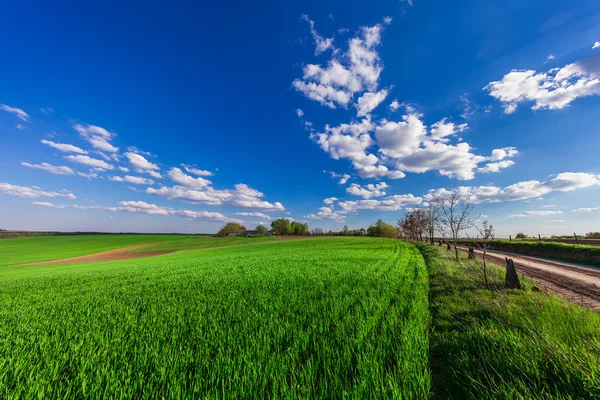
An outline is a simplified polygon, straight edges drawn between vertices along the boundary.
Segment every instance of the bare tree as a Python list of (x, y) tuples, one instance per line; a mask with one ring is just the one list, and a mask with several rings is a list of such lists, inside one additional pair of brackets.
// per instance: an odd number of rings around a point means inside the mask
[(454, 248), (456, 261), (459, 261), (457, 244), (461, 233), (473, 226), (476, 219), (471, 216), (474, 209), (471, 199), (471, 195), (462, 185), (455, 185), (443, 195), (443, 204), (441, 209), (442, 219), (442, 223), (449, 234)]
[(475, 227), (478, 232), (476, 244), (478, 248), (482, 251), (483, 270), (485, 283), (486, 287), (489, 288), (489, 285), (487, 275), (487, 268), (486, 259), (487, 251), (489, 247), (489, 242), (494, 239), (494, 232), (493, 225), (489, 224), (487, 220), (482, 223), (481, 227), (477, 226)]
[(435, 244), (434, 243), (434, 239), (436, 231), (441, 231), (439, 227), (441, 220), (441, 212), (443, 205), (443, 200), (440, 195), (435, 195), (429, 202), (428, 200), (428, 205), (424, 208), (426, 229), (431, 245)]

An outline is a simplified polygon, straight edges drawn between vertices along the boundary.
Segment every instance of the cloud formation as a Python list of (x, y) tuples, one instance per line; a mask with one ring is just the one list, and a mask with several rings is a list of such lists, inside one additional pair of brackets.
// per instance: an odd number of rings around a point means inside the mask
[(9, 106), (4, 104), (0, 104), (0, 109), (12, 114), (23, 121), (28, 122), (30, 117), (29, 116), (26, 112), (19, 108)]
[(63, 190), (58, 192), (54, 191), (46, 191), (41, 189), (37, 187), (31, 187), (14, 185), (7, 183), (0, 183), (0, 193), (15, 196), (29, 198), (33, 198), (48, 197), (52, 198), (59, 197), (64, 197), (73, 200), (77, 197), (67, 190)]

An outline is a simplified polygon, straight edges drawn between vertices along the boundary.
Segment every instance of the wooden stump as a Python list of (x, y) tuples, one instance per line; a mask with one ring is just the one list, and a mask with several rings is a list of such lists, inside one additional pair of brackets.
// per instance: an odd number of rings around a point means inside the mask
[(508, 289), (520, 289), (521, 287), (519, 279), (516, 270), (516, 268), (512, 259), (505, 258), (507, 264), (506, 267), (506, 273), (505, 284)]
[(469, 250), (468, 259), (473, 260), (475, 260), (475, 256), (474, 249), (473, 247), (469, 247)]

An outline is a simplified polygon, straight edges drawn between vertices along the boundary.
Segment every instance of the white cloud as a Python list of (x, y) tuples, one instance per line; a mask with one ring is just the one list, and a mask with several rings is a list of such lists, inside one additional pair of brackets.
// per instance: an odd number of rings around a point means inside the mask
[(124, 172), (128, 172), (130, 171), (129, 168), (120, 166), (116, 167), (121, 171)]
[(509, 217), (521, 217), (540, 216), (545, 216), (562, 214), (562, 211), (524, 211), (523, 213), (517, 214), (509, 215)]
[(515, 164), (514, 161), (510, 160), (506, 160), (502, 161), (490, 163), (489, 163), (480, 168), (477, 169), (478, 172), (483, 173), (498, 172), (503, 169), (511, 166)]
[(18, 125), (17, 123), (15, 127), (20, 130), (22, 130), (26, 129), (26, 126), (22, 124), (19, 123)]
[(465, 123), (457, 125), (452, 122), (447, 122), (447, 118), (444, 118), (439, 121), (433, 124), (430, 130), (432, 139), (442, 142), (447, 142), (450, 140), (447, 138), (453, 136), (468, 129), (468, 125)]
[(113, 170), (113, 165), (109, 164), (102, 160), (91, 158), (89, 156), (81, 155), (71, 155), (69, 156), (65, 156), (64, 158), (74, 163), (86, 165), (91, 167), (104, 169), (107, 170)]
[(396, 99), (392, 101), (393, 102), (389, 105), (389, 109), (392, 111), (396, 111), (399, 107), (400, 109), (401, 104), (399, 103), (397, 99)]
[(368, 114), (376, 108), (380, 103), (384, 101), (388, 93), (388, 89), (382, 89), (377, 92), (368, 92), (362, 95), (358, 100), (356, 105), (357, 111), (358, 109), (357, 116), (359, 117), (364, 116)]
[(151, 185), (155, 182), (153, 180), (141, 177), (127, 175), (124, 177), (116, 176), (112, 176), (108, 178), (112, 181), (121, 182), (126, 182), (134, 184), (143, 185)]
[(386, 195), (385, 189), (390, 187), (384, 182), (381, 182), (376, 184), (368, 184), (363, 187), (358, 184), (351, 184), (346, 190), (347, 193), (362, 197), (368, 199), (375, 197), (381, 197)]
[(547, 56), (547, 60), (555, 60), (556, 58), (556, 56), (552, 54), (550, 54)]
[(387, 122), (375, 129), (375, 135), (380, 152), (389, 157), (397, 158), (413, 154), (425, 140), (427, 136), (427, 131), (425, 126), (421, 120), (419, 114), (410, 114), (403, 116), (403, 121), (397, 122)]
[(146, 193), (157, 195), (170, 199), (176, 199), (216, 206), (225, 205), (234, 207), (255, 209), (269, 211), (281, 211), (285, 210), (282, 204), (278, 202), (271, 203), (260, 199), (265, 195), (245, 184), (236, 184), (234, 190), (217, 190), (211, 187), (205, 187), (200, 190), (182, 186), (154, 188), (147, 188)]
[(83, 154), (87, 154), (87, 151), (84, 150), (76, 146), (70, 144), (56, 143), (51, 141), (45, 140), (41, 140), (41, 143), (47, 145), (56, 149), (62, 152), (72, 153)]
[(598, 40), (597, 43), (596, 41), (592, 47), (592, 49), (600, 48), (600, 43)]
[(169, 215), (169, 211), (166, 209), (158, 206), (154, 204), (150, 204), (142, 201), (124, 201), (119, 203), (122, 207), (118, 210), (121, 211), (139, 213), (144, 213), (154, 215)]
[(66, 166), (55, 166), (47, 163), (35, 164), (31, 164), (27, 162), (21, 162), (21, 165), (31, 168), (44, 170), (51, 173), (59, 175), (74, 175), (76, 171)]
[(301, 118), (305, 115), (304, 114), (303, 110), (298, 108), (296, 111), (297, 116), (300, 118)]
[(582, 208), (573, 209), (572, 212), (595, 212), (600, 211), (600, 206), (596, 206), (598, 207)]
[(79, 134), (95, 148), (99, 150), (104, 151), (111, 153), (114, 153), (118, 151), (118, 147), (113, 146), (109, 141), (116, 135), (109, 131), (104, 128), (94, 125), (78, 124), (74, 124), (73, 127)]
[(314, 26), (315, 25), (313, 20), (310, 20), (308, 16), (304, 14), (301, 17), (302, 20), (306, 21), (309, 25), (311, 33), (315, 42), (315, 55), (318, 55), (327, 50), (336, 51), (335, 47), (333, 46), (333, 42), (334, 38), (323, 38), (316, 30)]
[(150, 162), (143, 156), (135, 153), (130, 152), (126, 152), (124, 155), (127, 157), (131, 165), (135, 168), (139, 170), (148, 171), (155, 171), (160, 169), (158, 165)]
[(344, 222), (346, 217), (342, 211), (334, 211), (333, 207), (321, 207), (317, 213), (310, 214), (305, 216), (305, 218), (323, 220), (333, 220), (340, 223)]
[(554, 68), (544, 72), (537, 72), (533, 70), (514, 70), (507, 74), (499, 81), (492, 82), (484, 88), (493, 97), (501, 101), (504, 107), (504, 112), (511, 115), (520, 103), (533, 102), (532, 110), (546, 109), (553, 110), (562, 109), (578, 98), (600, 94), (600, 53), (595, 52), (586, 59), (578, 61), (560, 68)]
[(30, 117), (28, 114), (21, 109), (20, 108), (12, 107), (9, 106), (4, 104), (0, 104), (0, 109), (12, 114), (16, 115), (15, 116), (23, 121), (28, 122)]
[(182, 165), (187, 172), (193, 174), (197, 176), (214, 176), (213, 172), (207, 170), (203, 170), (190, 166), (183, 164)]
[(65, 206), (61, 205), (56, 205), (52, 203), (48, 202), (32, 202), (31, 204), (40, 206), (44, 207), (61, 209), (67, 208)]
[(202, 178), (201, 177), (195, 178), (184, 173), (178, 168), (172, 168), (168, 173), (168, 175), (172, 181), (187, 187), (199, 189), (210, 185), (211, 183), (210, 181)]
[(254, 217), (261, 218), (267, 220), (271, 220), (271, 217), (268, 215), (263, 213), (257, 212), (238, 212), (233, 215), (239, 216), (250, 217)]
[(376, 91), (382, 68), (379, 55), (374, 48), (381, 43), (381, 37), (382, 25), (378, 24), (371, 27), (362, 27), (358, 35), (349, 40), (347, 52), (338, 57), (338, 52), (334, 52), (326, 67), (310, 63), (303, 68), (303, 77), (293, 81), (292, 86), (309, 98), (331, 108), (339, 106), (346, 108), (353, 98), (354, 93), (367, 91)]
[(51, 197), (51, 198), (58, 197), (65, 197), (69, 199), (76, 199), (76, 196), (70, 192), (65, 190), (59, 192), (53, 191), (45, 191), (39, 188), (35, 187), (18, 186), (6, 183), (0, 183), (0, 192), (8, 195), (28, 198)]
[(322, 201), (326, 204), (330, 205), (334, 203), (339, 199), (335, 197), (330, 197), (325, 199)]
[[(588, 173), (576, 173), (566, 172), (559, 174), (554, 178), (544, 182), (534, 180), (521, 182), (502, 188), (494, 186), (490, 186), (462, 187), (465, 193), (469, 192), (474, 203), (493, 203), (507, 201), (523, 200), (542, 196), (553, 191), (567, 192), (600, 184), (600, 175), (596, 175)], [(426, 200), (430, 200), (434, 195), (445, 195), (449, 193), (446, 189), (431, 189), (425, 197)]]
[(556, 205), (550, 204), (548, 205), (543, 205), (539, 207), (541, 208), (552, 208), (556, 207)]
[[(391, 24), (393, 19), (391, 18), (393, 17), (387, 16), (383, 19), (384, 24), (389, 25)], [(413, 0), (409, 0), (411, 1)], [(412, 6), (412, 3), (411, 4)]]
[(157, 179), (162, 179), (162, 175), (159, 173), (155, 171), (146, 171), (138, 169), (135, 171), (140, 172), (145, 172), (149, 174), (151, 176)]
[(378, 200), (368, 200), (346, 201), (338, 203), (344, 212), (357, 212), (361, 210), (386, 211), (396, 211), (407, 205), (413, 205), (420, 204), (424, 200), (420, 197), (416, 197), (411, 194), (406, 195), (394, 195)]
[(49, 114), (54, 113), (54, 109), (50, 108), (40, 108), (40, 111), (44, 113), (45, 114)]
[(336, 172), (332, 171), (331, 170), (330, 174), (332, 178), (340, 178), (338, 184), (345, 184), (351, 177), (350, 175), (346, 174), (337, 174)]

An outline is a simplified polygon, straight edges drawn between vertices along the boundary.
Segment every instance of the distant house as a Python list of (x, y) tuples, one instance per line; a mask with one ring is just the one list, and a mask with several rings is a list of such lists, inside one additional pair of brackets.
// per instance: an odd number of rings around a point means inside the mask
[(246, 230), (244, 231), (240, 231), (232, 233), (227, 236), (232, 237), (245, 237), (264, 236), (270, 236), (274, 235), (272, 230), (268, 231), (261, 235), (255, 230)]

